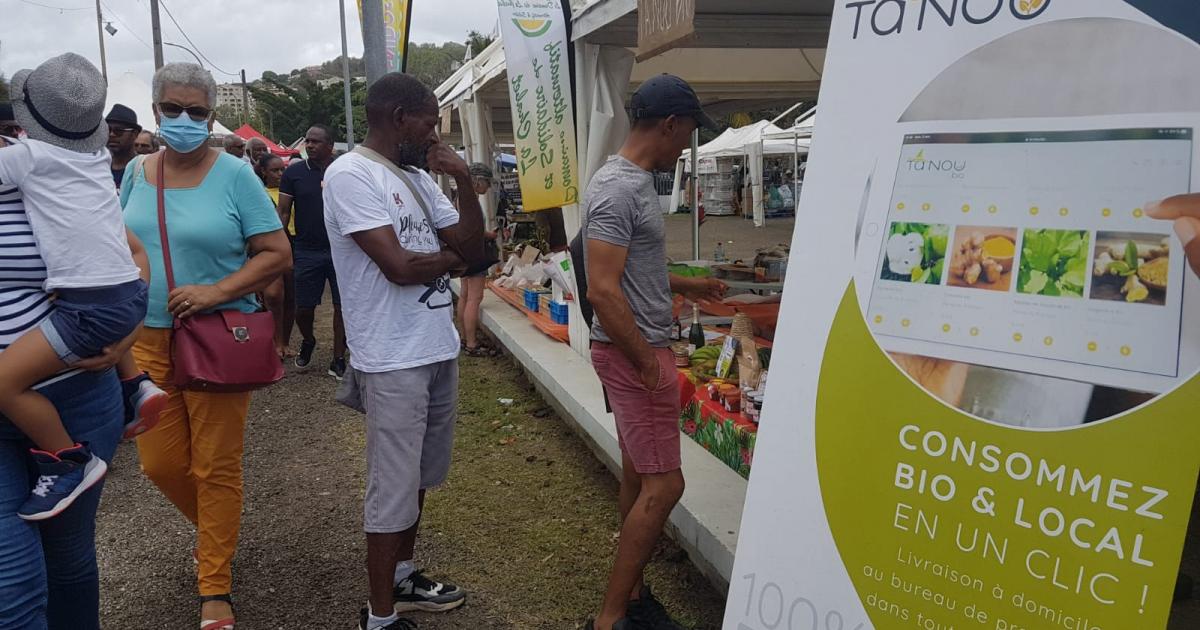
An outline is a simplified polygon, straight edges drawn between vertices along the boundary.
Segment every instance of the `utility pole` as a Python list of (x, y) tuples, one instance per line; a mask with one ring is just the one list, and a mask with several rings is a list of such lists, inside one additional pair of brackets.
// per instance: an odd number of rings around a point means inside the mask
[(108, 80), (107, 73), (106, 52), (104, 38), (104, 31), (100, 0), (96, 0), (97, 26), (98, 30), (100, 53), (102, 75), (107, 86)]
[(362, 0), (362, 22), (364, 42), (364, 56), (368, 85), (372, 84), (388, 72), (387, 61), (386, 41), (382, 0)]
[(249, 120), (249, 108), (248, 85), (246, 79), (246, 73), (244, 69), (241, 70), (242, 94), (242, 102), (243, 104), (241, 121), (244, 125)]
[(159, 10), (159, 4), (158, 0), (150, 0), (152, 28), (153, 50), (156, 71), (164, 65), (163, 48)]
[(355, 139), (352, 102), (352, 80), (348, 57), (348, 44), (345, 13), (345, 0), (339, 0), (339, 10), (341, 29), (342, 57), (344, 85), (344, 102), (346, 121), (346, 140), (348, 150), (353, 150), (355, 143)]

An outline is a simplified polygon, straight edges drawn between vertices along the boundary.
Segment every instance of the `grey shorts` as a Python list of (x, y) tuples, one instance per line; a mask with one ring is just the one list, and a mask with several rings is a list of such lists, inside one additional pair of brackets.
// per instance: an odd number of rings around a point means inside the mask
[(457, 417), (458, 366), (456, 359), (421, 367), (374, 374), (358, 372), (357, 377), (367, 417), (367, 487), (364, 508), (364, 531), (373, 534), (401, 533), (416, 524), (420, 516), (419, 491), (439, 486), (446, 480), (450, 466), (454, 427)]

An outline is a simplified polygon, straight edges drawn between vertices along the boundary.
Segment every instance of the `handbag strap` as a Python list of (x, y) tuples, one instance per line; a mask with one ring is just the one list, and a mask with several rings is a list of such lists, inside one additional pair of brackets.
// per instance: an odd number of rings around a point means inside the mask
[(156, 196), (157, 194), (157, 210), (160, 240), (168, 289), (168, 296), (176, 288), (170, 251), (165, 206), (165, 157), (161, 152), (158, 157)]
[(436, 233), (437, 227), (425, 198), (410, 179), (408, 172), (377, 152), (362, 145), (358, 145), (352, 151), (383, 166), (403, 182), (417, 202), (423, 213), (431, 229)]

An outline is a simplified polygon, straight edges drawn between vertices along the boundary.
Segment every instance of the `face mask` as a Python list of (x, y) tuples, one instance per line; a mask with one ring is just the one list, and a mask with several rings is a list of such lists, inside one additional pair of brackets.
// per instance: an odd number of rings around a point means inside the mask
[(185, 112), (174, 118), (162, 116), (159, 132), (166, 143), (174, 150), (181, 153), (189, 153), (195, 150), (205, 143), (210, 135), (207, 120), (196, 121), (191, 119)]

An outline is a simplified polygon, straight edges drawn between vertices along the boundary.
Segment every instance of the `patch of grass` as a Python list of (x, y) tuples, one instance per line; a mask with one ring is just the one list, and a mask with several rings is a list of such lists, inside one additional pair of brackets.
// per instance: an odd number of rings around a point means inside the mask
[[(616, 546), (618, 484), (611, 474), (537, 395), (516, 366), (504, 359), (465, 359), (461, 362), (460, 411), (451, 476), (445, 488), (429, 495), (420, 548), (436, 547), (436, 569), (485, 598), (492, 612), (521, 628), (569, 628), (598, 611)], [(723, 598), (706, 582), (679, 548), (664, 538), (646, 574), (655, 591), (681, 623), (694, 628), (719, 628), (724, 605)], [(510, 407), (498, 403), (501, 398), (514, 400)]]

